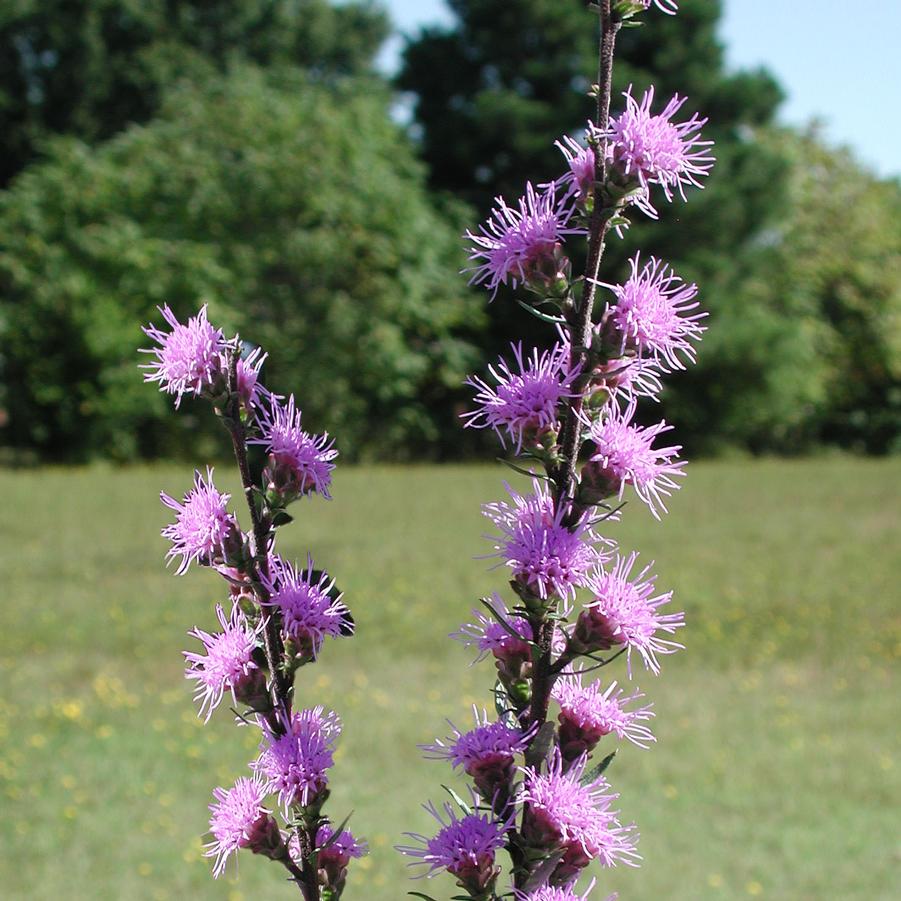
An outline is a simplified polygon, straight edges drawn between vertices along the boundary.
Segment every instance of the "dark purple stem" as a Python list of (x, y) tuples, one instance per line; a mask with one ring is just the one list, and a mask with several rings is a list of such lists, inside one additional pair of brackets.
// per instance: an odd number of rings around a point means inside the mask
[[(224, 419), (230, 433), (244, 493), (252, 524), (253, 554), (249, 575), (262, 613), (266, 616), (263, 634), (265, 655), (271, 676), (272, 713), (267, 717), (268, 726), (277, 734), (283, 734), (290, 722), (292, 699), (292, 683), (287, 676), (283, 665), (285, 650), (282, 639), (278, 611), (268, 606), (269, 596), (260, 579), (268, 575), (268, 554), (272, 539), (272, 527), (261, 517), (254, 499), (255, 486), (250, 471), (247, 453), (247, 431), (241, 419), (240, 399), (237, 390), (237, 363), (240, 352), (236, 349), (230, 354), (228, 379), (229, 399)], [(301, 853), (301, 866), (297, 867), (288, 857), (282, 860), (299, 886), (305, 901), (319, 901), (320, 896), (317, 867), (313, 858), (315, 828), (300, 823), (296, 829)]]

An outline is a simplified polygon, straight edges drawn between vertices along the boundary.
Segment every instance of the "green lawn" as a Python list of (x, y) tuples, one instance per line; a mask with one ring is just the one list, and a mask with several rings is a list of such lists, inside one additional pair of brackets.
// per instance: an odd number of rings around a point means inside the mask
[[(637, 680), (656, 704), (658, 745), (648, 752), (624, 746), (608, 775), (622, 794), (621, 809), (642, 831), (643, 868), (601, 874), (599, 898), (614, 888), (629, 899), (886, 899), (899, 897), (898, 657), (901, 652), (901, 461), (840, 460), (697, 464), (662, 525), (634, 502), (610, 535), (656, 559), (662, 587), (672, 586), (688, 615), (684, 652), (666, 659), (659, 680), (636, 671)], [(241, 775), (255, 745), (251, 729), (236, 730), (223, 710), (204, 728), (196, 717), (179, 655), (192, 624), (211, 625), (220, 587), (212, 574), (194, 571), (179, 579), (163, 568), (159, 489), (180, 494), (190, 481), (187, 467), (0, 472), (0, 564), (6, 594), (0, 606), (0, 897), (33, 899), (298, 898), (274, 865), (249, 855), (240, 860), (240, 877), (213, 881), (199, 852), (211, 788)], [(346, 721), (330, 809), (338, 817), (354, 806), (354, 828), (369, 838), (374, 853), (353, 871), (347, 901), (398, 901), (410, 886), (449, 898), (450, 882), (410, 885), (393, 846), (404, 829), (429, 829), (420, 801), (440, 798), (445, 765), (422, 760), (415, 746), (444, 733), (446, 717), (465, 723), (469, 704), (490, 702), (491, 665), (468, 666), (471, 655), (445, 635), (464, 619), (479, 593), (503, 586), (503, 575), (473, 556), (486, 551), (479, 502), (501, 496), (504, 473), (496, 467), (353, 468), (339, 473), (332, 503), (315, 500), (298, 504), (299, 523), (283, 531), (281, 552), (300, 556), (308, 549), (339, 578), (359, 623), (358, 638), (329, 644), (322, 662), (299, 673), (300, 700), (331, 704)]]

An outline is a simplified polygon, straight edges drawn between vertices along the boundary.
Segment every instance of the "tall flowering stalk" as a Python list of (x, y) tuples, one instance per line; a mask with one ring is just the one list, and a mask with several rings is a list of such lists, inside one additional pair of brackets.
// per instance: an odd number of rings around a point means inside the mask
[[(475, 724), (424, 747), (427, 756), (446, 760), (473, 779), (472, 797), (429, 809), (440, 825), (439, 831), (398, 849), (428, 866), (424, 876), (447, 871), (467, 897), (481, 901), (580, 901), (592, 891), (577, 893), (576, 882), (594, 860), (604, 867), (638, 864), (636, 827), (623, 821), (605, 772), (622, 740), (644, 750), (656, 741), (647, 724), (654, 715), (639, 690), (596, 675), (622, 656), (628, 681), (638, 660), (656, 676), (663, 656), (682, 647), (671, 638), (684, 624), (684, 614), (670, 611), (672, 592), (659, 589), (651, 567), (601, 534), (605, 522), (616, 517), (632, 491), (659, 520), (685, 473), (679, 447), (663, 441), (668, 424), (642, 425), (636, 419), (639, 398), (657, 398), (662, 377), (692, 364), (703, 329), (694, 284), (686, 284), (665, 261), (635, 255), (627, 281), (609, 285), (598, 278), (607, 237), (628, 227), (631, 210), (656, 219), (656, 202), (680, 199), (709, 172), (714, 161), (697, 115), (678, 122), (684, 97), (657, 104), (652, 87), (637, 100), (629, 89), (621, 113), (610, 116), (612, 66), (617, 32), (652, 8), (675, 15), (676, 0), (600, 0), (589, 5), (599, 18), (599, 74), (591, 93), (597, 104), (582, 141), (567, 135), (557, 142), (567, 167), (560, 177), (537, 188), (530, 183), (515, 204), (498, 197), (495, 210), (478, 232), (469, 232), (472, 280), (495, 295), (501, 284), (518, 291), (518, 304), (556, 329), (557, 344), (545, 352), (514, 345), (512, 361), (501, 360), (467, 382), (475, 391), (474, 408), (463, 416), (466, 427), (489, 428), (530, 467), (531, 490), (484, 506), (484, 514), (495, 526), (494, 550), (511, 577), (512, 602), (494, 593), (455, 636), (495, 662), (495, 718), (476, 711)], [(584, 273), (575, 278), (567, 242), (586, 241)], [(508, 876), (498, 857), (503, 850), (509, 857)]]
[[(180, 501), (162, 493), (161, 498), (176, 519), (161, 532), (171, 543), (167, 558), (178, 561), (177, 574), (183, 574), (194, 564), (216, 570), (227, 585), (227, 604), (215, 607), (220, 631), (210, 633), (194, 627), (188, 634), (197, 643), (185, 654), (187, 679), (194, 683), (199, 715), (206, 721), (227, 698), (237, 725), (260, 730), (259, 756), (232, 787), (214, 789), (207, 856), (214, 859), (213, 876), (222, 875), (232, 855), (243, 848), (284, 866), (306, 901), (334, 901), (342, 895), (350, 862), (367, 851), (343, 825), (334, 827), (322, 811), (329, 795), (329, 774), (342, 725), (336, 714), (320, 707), (294, 709), (294, 685), (297, 671), (317, 660), (327, 640), (353, 635), (355, 623), (334, 580), (309, 559), (301, 566), (280, 558), (275, 550), (277, 529), (292, 521), (287, 506), (313, 493), (328, 498), (336, 451), (328, 435), (311, 435), (301, 427), (302, 414), (292, 395), (287, 401), (265, 389), (259, 378), (265, 356), (258, 347), (245, 355), (238, 335), (230, 339), (208, 321), (206, 307), (182, 324), (167, 306), (161, 308), (166, 327), (143, 329), (155, 345), (147, 353), (145, 380), (159, 383), (160, 390), (173, 396), (177, 408), (186, 395), (208, 401), (230, 435), (251, 527), (245, 531), (229, 507), (230, 496), (217, 490), (212, 469), (195, 473), (193, 485)], [(265, 459), (255, 479), (250, 448), (261, 446)]]

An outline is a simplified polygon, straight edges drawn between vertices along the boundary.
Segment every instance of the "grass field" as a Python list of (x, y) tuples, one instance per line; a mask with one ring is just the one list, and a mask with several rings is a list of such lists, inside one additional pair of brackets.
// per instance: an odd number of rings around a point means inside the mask
[[(616, 888), (623, 899), (895, 899), (901, 896), (898, 839), (901, 763), (897, 756), (901, 639), (901, 461), (807, 461), (697, 464), (661, 526), (634, 503), (610, 535), (656, 559), (662, 587), (672, 586), (688, 615), (684, 653), (665, 659), (661, 679), (639, 673), (637, 681), (656, 704), (658, 745), (649, 752), (624, 747), (608, 775), (622, 793), (621, 808), (642, 830), (643, 868), (601, 874), (599, 898)], [(250, 730), (236, 730), (223, 710), (204, 728), (196, 717), (180, 662), (188, 627), (209, 624), (220, 587), (212, 574), (194, 571), (178, 579), (162, 567), (160, 487), (176, 495), (190, 483), (187, 468), (134, 469), (44, 470), (0, 473), (0, 562), (5, 588), (0, 614), (0, 894), (4, 899), (272, 899), (297, 897), (273, 864), (248, 856), (241, 860), (239, 877), (213, 881), (199, 851), (211, 788), (241, 775), (255, 745)], [(446, 716), (465, 723), (469, 704), (490, 702), (491, 664), (468, 667), (471, 654), (444, 636), (464, 619), (478, 594), (503, 584), (502, 575), (474, 556), (486, 550), (478, 503), (502, 495), (500, 468), (351, 468), (338, 475), (332, 504), (316, 500), (298, 505), (299, 523), (284, 531), (281, 552), (300, 555), (308, 549), (339, 578), (358, 621), (358, 638), (330, 644), (321, 663), (300, 673), (300, 699), (333, 705), (346, 721), (330, 810), (338, 817), (354, 806), (354, 828), (369, 838), (374, 853), (353, 872), (347, 901), (398, 901), (411, 886), (448, 898), (451, 884), (411, 885), (393, 848), (403, 830), (429, 829), (420, 801), (440, 798), (445, 765), (422, 760), (415, 745), (444, 734)]]

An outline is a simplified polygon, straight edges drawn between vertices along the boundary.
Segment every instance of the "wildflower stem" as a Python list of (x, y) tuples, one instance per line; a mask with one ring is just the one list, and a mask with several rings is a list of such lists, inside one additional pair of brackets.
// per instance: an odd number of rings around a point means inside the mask
[[(599, 3), (600, 35), (597, 101), (594, 125), (600, 141), (595, 150), (594, 200), (589, 232), (589, 244), (581, 302), (569, 318), (569, 332), (572, 365), (584, 364), (591, 341), (592, 315), (597, 288), (596, 284), (612, 213), (607, 207), (604, 191), (607, 168), (607, 138), (612, 85), (612, 74), (615, 42), (621, 23), (612, 13), (612, 0), (603, 0)], [(568, 407), (561, 443), (562, 460), (555, 474), (558, 502), (569, 495), (575, 478), (575, 470), (579, 449), (579, 416), (582, 405), (582, 390), (586, 385), (588, 377), (584, 372), (574, 386), (573, 397)]]
[[(267, 575), (270, 534), (257, 509), (254, 498), (254, 486), (247, 455), (247, 433), (240, 417), (240, 401), (237, 391), (237, 363), (240, 352), (236, 349), (230, 354), (228, 380), (230, 397), (224, 420), (231, 436), (233, 448), (241, 479), (243, 491), (251, 519), (254, 551), (250, 575), (261, 609), (269, 598), (261, 584), (260, 577)], [(283, 734), (290, 715), (290, 687), (281, 665), (284, 655), (284, 647), (281, 637), (276, 611), (269, 611), (265, 618), (265, 626), (263, 631), (264, 649), (271, 676), (271, 688), (274, 710), (267, 720), (276, 734)]]

